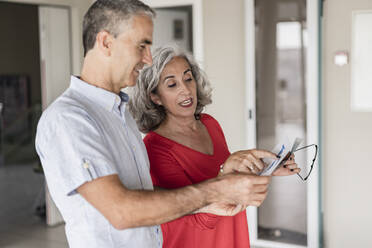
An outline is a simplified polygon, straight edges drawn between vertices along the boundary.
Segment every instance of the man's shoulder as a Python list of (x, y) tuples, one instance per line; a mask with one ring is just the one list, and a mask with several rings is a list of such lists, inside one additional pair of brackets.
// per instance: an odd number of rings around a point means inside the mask
[(68, 89), (51, 104), (43, 113), (39, 121), (38, 126), (38, 130), (40, 127), (45, 128), (50, 128), (67, 125), (67, 126), (71, 126), (74, 122), (82, 124), (84, 122), (92, 122), (90, 105), (74, 92)]
[(71, 114), (83, 112), (86, 112), (85, 107), (83, 102), (81, 101), (76, 97), (74, 97), (74, 93), (69, 90), (67, 90), (47, 107), (43, 113), (42, 118), (46, 119), (59, 117), (66, 114)]

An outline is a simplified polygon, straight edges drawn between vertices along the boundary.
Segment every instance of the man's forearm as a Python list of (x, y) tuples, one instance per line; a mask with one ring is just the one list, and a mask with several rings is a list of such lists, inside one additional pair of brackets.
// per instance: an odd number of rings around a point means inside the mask
[(122, 207), (122, 224), (117, 227), (121, 229), (142, 226), (148, 226), (165, 223), (191, 213), (196, 210), (208, 204), (209, 203), (208, 190), (210, 182), (204, 182), (200, 184), (187, 186), (179, 189), (169, 190), (142, 191), (138, 190), (125, 190), (121, 203)]
[(125, 188), (117, 175), (107, 176), (85, 183), (76, 190), (91, 204), (106, 217), (109, 222), (117, 229), (123, 229), (141, 226), (147, 226), (159, 224), (173, 220), (184, 215), (189, 214), (198, 209), (212, 203), (223, 202), (224, 204), (237, 205), (250, 205), (257, 206), (261, 204), (266, 195), (269, 178), (242, 174), (231, 174), (208, 180), (201, 183), (178, 189), (170, 190), (144, 191), (146, 190), (132, 190)]

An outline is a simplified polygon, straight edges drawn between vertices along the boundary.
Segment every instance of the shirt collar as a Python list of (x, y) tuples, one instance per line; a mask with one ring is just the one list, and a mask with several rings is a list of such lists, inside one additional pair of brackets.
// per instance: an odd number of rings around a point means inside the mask
[(71, 76), (71, 81), (70, 88), (77, 91), (85, 96), (92, 101), (98, 104), (109, 111), (113, 111), (114, 107), (118, 107), (124, 104), (125, 105), (129, 100), (129, 96), (125, 93), (121, 91), (118, 95), (104, 89), (97, 87), (86, 82), (75, 76)]

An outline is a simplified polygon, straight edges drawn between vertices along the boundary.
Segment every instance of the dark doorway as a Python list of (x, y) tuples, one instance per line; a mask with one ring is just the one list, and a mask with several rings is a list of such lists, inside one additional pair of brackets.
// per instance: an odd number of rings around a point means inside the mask
[(36, 126), (41, 113), (41, 87), (39, 33), (38, 5), (19, 4), (0, 2), (0, 28), (1, 32), (0, 39), (0, 196), (0, 242), (2, 238), (2, 234), (14, 231), (26, 223), (36, 221), (43, 221), (38, 214), (42, 215), (44, 198), (44, 182), (34, 144)]

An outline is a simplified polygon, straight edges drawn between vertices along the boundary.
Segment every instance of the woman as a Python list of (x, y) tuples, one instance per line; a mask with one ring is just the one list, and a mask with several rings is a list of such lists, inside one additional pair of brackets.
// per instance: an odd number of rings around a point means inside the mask
[[(205, 106), (211, 103), (211, 92), (207, 78), (192, 57), (188, 54), (171, 47), (166, 47), (157, 50), (154, 54), (153, 65), (145, 68), (140, 74), (130, 102), (130, 110), (136, 121), (141, 131), (147, 133), (144, 142), (147, 149), (150, 162), (150, 170), (154, 186), (168, 189), (177, 188), (203, 181), (233, 170), (233, 168), (220, 168), (230, 154), (223, 132), (219, 124), (211, 115), (201, 113)], [(164, 243), (162, 247), (201, 247), (205, 248), (232, 247), (249, 247), (249, 240), (246, 213), (242, 211), (234, 216), (219, 216), (208, 213), (199, 213), (186, 216), (162, 225)], [(287, 175), (294, 174), (299, 171), (296, 164), (292, 160), (286, 163), (287, 169), (276, 170), (276, 175)], [(252, 166), (251, 173), (257, 173), (259, 168)], [(197, 212), (211, 212), (207, 207)]]

